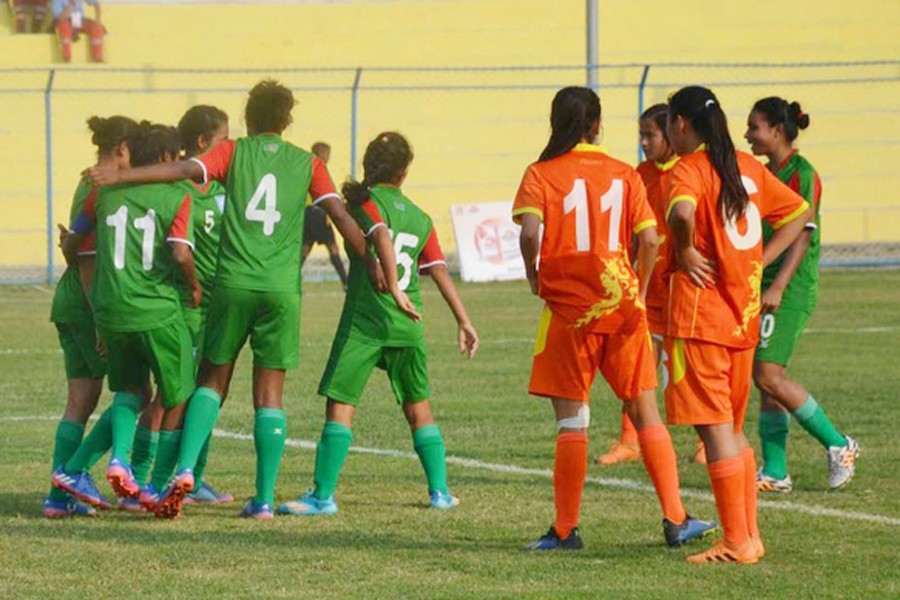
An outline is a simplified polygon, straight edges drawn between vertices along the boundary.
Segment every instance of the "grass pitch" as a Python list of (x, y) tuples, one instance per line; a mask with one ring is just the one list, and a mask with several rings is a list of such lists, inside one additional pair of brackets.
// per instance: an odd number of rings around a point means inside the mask
[[(51, 290), (27, 287), (0, 289), (0, 598), (245, 597), (381, 598), (820, 597), (851, 598), (900, 596), (897, 572), (900, 533), (900, 447), (893, 441), (900, 413), (895, 397), (900, 386), (900, 271), (825, 271), (819, 306), (790, 371), (812, 391), (840, 429), (859, 438), (863, 451), (857, 476), (846, 491), (829, 493), (824, 451), (795, 424), (789, 442), (789, 469), (796, 487), (790, 496), (767, 497), (759, 516), (769, 555), (756, 567), (690, 566), (682, 558), (705, 545), (704, 541), (673, 552), (663, 546), (658, 505), (640, 464), (590, 469), (580, 524), (587, 549), (577, 553), (533, 555), (522, 550), (524, 544), (544, 532), (552, 520), (552, 460), (555, 425), (547, 402), (526, 396), (531, 346), (540, 306), (521, 283), (460, 286), (484, 342), (478, 357), (468, 364), (455, 353), (455, 325), (432, 285), (426, 283), (426, 322), (435, 410), (451, 456), (470, 460), (450, 463), (450, 487), (463, 501), (457, 510), (439, 513), (428, 510), (424, 478), (412, 452), (410, 435), (383, 375), (375, 373), (356, 419), (354, 446), (402, 453), (350, 453), (338, 491), (340, 514), (331, 518), (248, 522), (236, 517), (240, 506), (188, 507), (185, 517), (172, 523), (113, 511), (94, 519), (44, 520), (39, 506), (48, 488), (53, 429), (66, 399), (64, 372), (53, 326), (47, 322)], [(324, 415), (323, 401), (315, 394), (343, 300), (337, 284), (309, 284), (304, 291), (301, 369), (289, 373), (285, 399), (289, 439), (277, 491), (279, 502), (303, 492), (311, 483), (314, 452), (305, 443), (317, 440)], [(252, 494), (254, 467), (251, 418), (249, 353), (246, 349), (218, 427), (227, 434), (213, 440), (208, 480), (242, 500)], [(715, 516), (704, 468), (688, 463), (695, 439), (691, 430), (673, 429), (688, 511), (702, 519)], [(594, 389), (591, 455), (601, 452), (617, 433), (619, 404), (601, 381)], [(755, 403), (746, 428), (756, 443)]]

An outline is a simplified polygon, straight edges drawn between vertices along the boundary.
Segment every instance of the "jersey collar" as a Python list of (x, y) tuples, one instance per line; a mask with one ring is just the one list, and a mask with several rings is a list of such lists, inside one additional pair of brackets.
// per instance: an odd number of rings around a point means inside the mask
[(678, 161), (680, 157), (676, 155), (666, 163), (654, 162), (655, 167), (660, 171), (664, 172), (670, 170), (675, 166)]
[(788, 156), (774, 169), (775, 174), (783, 169), (784, 169), (794, 156), (797, 154), (798, 150), (796, 149), (792, 149)]
[(577, 152), (593, 152), (597, 153), (608, 154), (607, 150), (600, 145), (585, 143), (578, 143), (573, 147), (572, 151)]

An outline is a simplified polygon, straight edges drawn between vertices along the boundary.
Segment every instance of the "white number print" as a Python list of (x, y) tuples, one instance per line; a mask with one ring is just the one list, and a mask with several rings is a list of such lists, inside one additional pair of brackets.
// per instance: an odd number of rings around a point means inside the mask
[(411, 280), (414, 263), (413, 258), (403, 249), (417, 247), (419, 243), (419, 237), (411, 234), (400, 232), (394, 238), (394, 250), (398, 269), (402, 267), (403, 272), (398, 274), (398, 287), (402, 290), (406, 290)]
[[(591, 247), (590, 220), (586, 184), (583, 178), (577, 178), (571, 191), (564, 197), (564, 214), (568, 214), (574, 211), (576, 224), (576, 250), (580, 252), (590, 251)], [(607, 244), (610, 251), (615, 252), (619, 250), (619, 237), (623, 207), (624, 188), (622, 180), (614, 178), (608, 191), (601, 196), (600, 201), (601, 213), (611, 212)]]
[(126, 232), (128, 213), (127, 207), (123, 205), (114, 213), (106, 218), (106, 225), (114, 228), (114, 265), (117, 270), (122, 270), (125, 266), (125, 250)]
[(143, 231), (142, 244), (142, 266), (145, 271), (151, 270), (153, 266), (153, 254), (156, 229), (155, 211), (150, 209), (145, 216), (134, 220), (134, 225), (136, 229)]
[(211, 233), (215, 225), (215, 211), (211, 210), (206, 210), (204, 214), (204, 229), (207, 234)]
[[(274, 233), (275, 224), (281, 220), (281, 214), (277, 209), (277, 181), (274, 174), (269, 173), (263, 176), (246, 209), (245, 216), (248, 221), (262, 222), (263, 226), (263, 234), (268, 237)], [(262, 203), (264, 208), (259, 208)]]
[(610, 251), (615, 252), (619, 250), (619, 235), (621, 222), (623, 198), (624, 193), (622, 180), (614, 179), (609, 190), (601, 197), (601, 211), (604, 213), (611, 209), (608, 242), (608, 247)]
[(768, 340), (774, 332), (776, 323), (774, 314), (768, 313), (762, 317), (760, 327), (760, 335), (763, 340)]
[[(746, 250), (754, 248), (762, 238), (762, 233), (761, 216), (758, 208), (753, 202), (749, 202), (744, 215), (747, 222), (747, 229), (745, 233), (741, 234), (738, 230), (736, 222), (723, 217), (726, 232), (730, 241), (737, 250)], [(753, 180), (743, 174), (741, 177), (742, 183), (749, 196), (758, 192), (758, 188)]]
[[(113, 257), (114, 267), (118, 270), (124, 269), (126, 264), (125, 256), (126, 232), (128, 221), (128, 207), (123, 205), (114, 213), (106, 218), (106, 224), (114, 229), (114, 250)], [(143, 217), (138, 218), (133, 221), (134, 227), (143, 232), (142, 241), (142, 267), (146, 272), (153, 268), (154, 247), (156, 228), (156, 217), (154, 209), (150, 209)]]

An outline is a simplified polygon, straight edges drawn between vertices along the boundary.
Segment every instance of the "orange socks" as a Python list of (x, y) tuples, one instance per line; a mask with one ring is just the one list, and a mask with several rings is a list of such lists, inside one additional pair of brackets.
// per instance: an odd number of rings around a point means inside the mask
[(573, 528), (577, 526), (583, 489), (587, 468), (588, 446), (587, 434), (570, 432), (557, 435), (553, 482), (556, 513), (554, 527), (560, 538), (565, 539)]
[(680, 496), (680, 489), (676, 458), (670, 435), (664, 424), (644, 427), (636, 433), (640, 444), (642, 458), (646, 469), (650, 476), (659, 499), (665, 517), (676, 524), (683, 523), (686, 518), (686, 514)]
[(745, 484), (745, 467), (744, 460), (740, 455), (730, 458), (716, 461), (707, 465), (719, 516), (723, 528), (725, 541), (733, 548), (741, 547), (749, 539), (747, 521), (746, 499), (744, 490)]
[(744, 489), (746, 517), (749, 535), (756, 537), (760, 537), (757, 515), (757, 491), (756, 482), (757, 464), (755, 458), (753, 447), (747, 447), (741, 451), (741, 456), (744, 466)]
[(639, 444), (639, 437), (637, 429), (629, 417), (626, 411), (623, 410), (621, 414), (621, 431), (619, 440), (620, 444), (632, 446)]

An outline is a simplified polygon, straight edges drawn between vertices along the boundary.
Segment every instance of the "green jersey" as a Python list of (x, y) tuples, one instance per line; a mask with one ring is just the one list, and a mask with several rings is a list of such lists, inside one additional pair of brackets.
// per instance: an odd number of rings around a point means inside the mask
[(315, 202), (338, 196), (324, 164), (310, 153), (293, 145), (274, 134), (261, 134), (236, 140), (226, 140), (218, 144), (208, 153), (192, 159), (203, 167), (206, 179), (225, 182), (228, 200), (225, 207), (216, 283), (224, 287), (257, 291), (300, 292), (300, 256), (307, 193), (313, 196)]
[[(207, 307), (215, 277), (218, 256), (221, 227), (226, 195), (224, 186), (216, 181), (211, 181), (202, 186), (189, 182), (184, 182), (184, 189), (191, 197), (191, 217), (194, 235), (194, 258), (197, 277), (203, 291), (201, 307)], [(184, 305), (188, 308), (192, 302), (190, 290), (186, 287), (178, 274), (179, 280), (179, 287)]]
[[(50, 320), (55, 323), (93, 323), (93, 316), (84, 293), (80, 277), (78, 266), (68, 266), (57, 284), (52, 303)], [(70, 211), (69, 223), (71, 227), (92, 191), (92, 186), (83, 178), (77, 186)], [(88, 255), (94, 253), (94, 236), (89, 235), (79, 250), (78, 255)]]
[(182, 317), (181, 300), (175, 285), (175, 265), (171, 257), (170, 242), (193, 245), (193, 227), (191, 219), (191, 196), (186, 191), (183, 183), (161, 183), (145, 185), (126, 184), (101, 189), (97, 195), (89, 198), (73, 226), (74, 231), (83, 235), (95, 229), (97, 255), (91, 297), (97, 324), (103, 329), (124, 332), (147, 331), (164, 326)]
[[(393, 186), (377, 185), (372, 188), (370, 198), (360, 206), (351, 208), (351, 214), (368, 237), (379, 227), (387, 227), (393, 241), (397, 265), (398, 282), (421, 314), (422, 302), (419, 286), (419, 272), (437, 264), (446, 264), (430, 217)], [(419, 343), (423, 337), (423, 324), (412, 320), (401, 312), (390, 295), (376, 292), (369, 278), (364, 260), (348, 249), (350, 268), (347, 294), (337, 334), (373, 342), (385, 346), (410, 346)]]
[[(819, 274), (818, 270), (820, 251), (820, 216), (821, 182), (818, 175), (812, 165), (795, 151), (789, 157), (777, 170), (776, 177), (809, 202), (814, 209), (814, 217), (807, 225), (807, 229), (811, 231), (810, 243), (801, 263), (784, 292), (781, 305), (804, 310), (813, 311), (817, 303)], [(763, 274), (762, 289), (767, 289), (775, 279), (784, 261), (786, 252), (766, 268)], [(763, 225), (764, 244), (767, 244), (776, 231), (764, 220)]]

